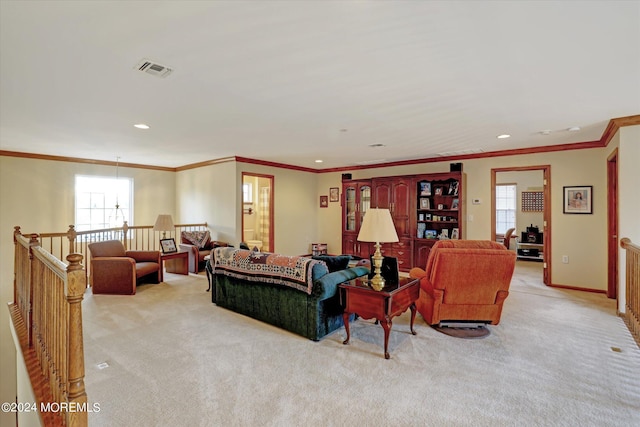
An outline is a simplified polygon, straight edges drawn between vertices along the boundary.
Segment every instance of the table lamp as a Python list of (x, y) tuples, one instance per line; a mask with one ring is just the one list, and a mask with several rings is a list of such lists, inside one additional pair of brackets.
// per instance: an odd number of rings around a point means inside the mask
[(374, 275), (371, 281), (371, 286), (374, 290), (379, 291), (383, 289), (385, 284), (385, 280), (381, 275), (381, 269), (383, 257), (380, 251), (380, 243), (398, 242), (398, 238), (392, 218), (389, 209), (382, 209), (372, 208), (365, 213), (357, 240), (365, 242), (375, 242), (375, 252), (373, 256), (374, 271)]
[(153, 228), (154, 231), (162, 231), (162, 238), (165, 239), (167, 231), (174, 231), (175, 229), (173, 221), (171, 215), (167, 214), (159, 214)]

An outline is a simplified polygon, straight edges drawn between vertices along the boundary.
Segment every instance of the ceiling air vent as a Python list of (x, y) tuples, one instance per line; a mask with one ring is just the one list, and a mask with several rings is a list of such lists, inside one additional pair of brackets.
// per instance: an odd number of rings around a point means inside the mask
[(136, 67), (138, 71), (153, 75), (159, 77), (163, 78), (168, 76), (173, 71), (172, 68), (159, 64), (156, 62), (151, 61), (147, 59), (144, 59), (138, 63)]

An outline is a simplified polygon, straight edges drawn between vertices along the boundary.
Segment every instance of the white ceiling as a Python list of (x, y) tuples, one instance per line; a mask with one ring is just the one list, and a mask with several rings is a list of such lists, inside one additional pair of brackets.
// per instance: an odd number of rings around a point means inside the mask
[[(610, 119), (640, 114), (640, 1), (244, 1), (0, 1), (0, 150), (54, 155), (172, 167), (232, 156), (238, 156), (319, 169), (431, 157), (475, 150), (492, 151), (599, 140)], [(169, 77), (162, 79), (133, 70), (144, 57), (175, 69)], [(134, 129), (134, 122), (150, 124), (150, 130)], [(577, 133), (565, 130), (573, 125), (582, 128)], [(496, 139), (502, 132), (513, 135), (508, 139)]]

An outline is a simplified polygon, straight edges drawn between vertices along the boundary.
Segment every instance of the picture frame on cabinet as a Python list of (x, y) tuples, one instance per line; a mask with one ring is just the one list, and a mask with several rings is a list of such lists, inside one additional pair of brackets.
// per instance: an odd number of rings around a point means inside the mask
[(443, 189), (442, 187), (439, 187), (435, 188), (435, 195), (438, 196), (442, 195), (443, 193)]
[(428, 198), (420, 198), (420, 209), (430, 209), (430, 199)]
[(432, 183), (423, 181), (419, 183), (420, 187), (420, 196), (431, 196), (431, 184)]
[(451, 237), (452, 240), (455, 240), (459, 239), (459, 228), (455, 227), (457, 228), (452, 228)]
[(451, 209), (454, 210), (458, 210), (459, 206), (459, 200), (458, 198), (454, 198), (452, 202)]
[(448, 195), (450, 195), (457, 196), (458, 194), (459, 185), (458, 181), (453, 181), (450, 185), (448, 191)]
[(424, 235), (425, 238), (428, 239), (436, 239), (437, 235), (437, 231), (435, 230), (425, 230)]

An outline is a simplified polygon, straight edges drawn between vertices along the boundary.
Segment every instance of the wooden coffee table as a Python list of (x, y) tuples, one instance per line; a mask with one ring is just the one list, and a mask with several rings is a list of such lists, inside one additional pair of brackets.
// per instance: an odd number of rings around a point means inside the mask
[(365, 319), (370, 319), (374, 318), (379, 321), (385, 333), (384, 352), (385, 359), (389, 359), (388, 342), (393, 318), (405, 312), (408, 308), (411, 309), (410, 331), (415, 336), (414, 323), (416, 312), (415, 302), (419, 295), (419, 279), (402, 277), (397, 284), (388, 284), (380, 291), (376, 291), (369, 286), (368, 279), (356, 279), (350, 282), (339, 284), (341, 301), (344, 308), (343, 318), (347, 336), (342, 344), (348, 344), (350, 339), (349, 316), (354, 313)]
[[(161, 254), (161, 260), (167, 272), (170, 273), (188, 275), (188, 251), (179, 251), (173, 253)], [(161, 267), (161, 281), (163, 281), (163, 270)]]

